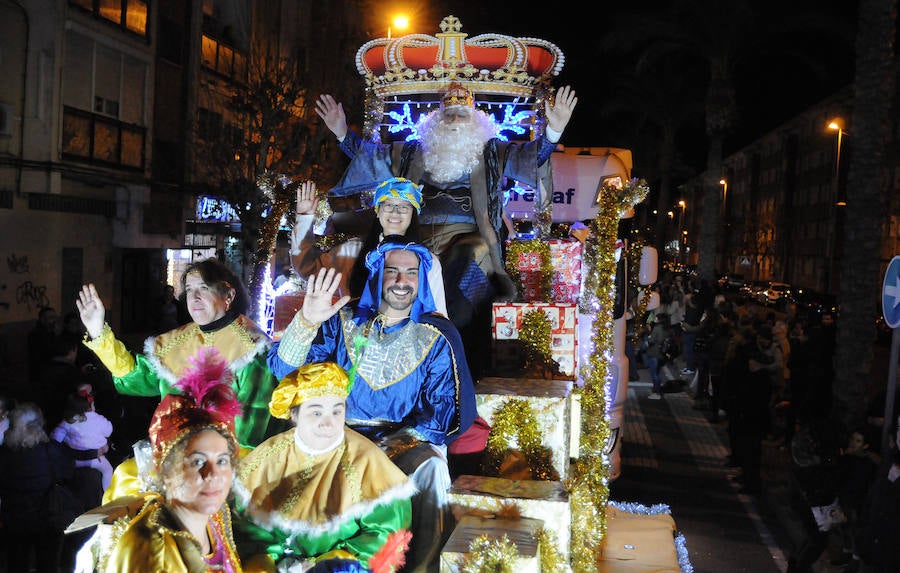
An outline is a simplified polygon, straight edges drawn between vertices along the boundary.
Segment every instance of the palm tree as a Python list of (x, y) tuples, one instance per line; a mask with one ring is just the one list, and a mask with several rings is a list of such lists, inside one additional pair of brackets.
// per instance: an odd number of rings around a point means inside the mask
[(848, 177), (844, 253), (849, 254), (841, 259), (840, 290), (841, 315), (838, 322), (833, 393), (834, 412), (850, 428), (865, 420), (865, 389), (871, 371), (878, 295), (880, 291), (879, 260), (881, 242), (884, 235), (883, 202), (888, 196), (891, 178), (884, 163), (886, 142), (893, 122), (890, 115), (894, 92), (895, 70), (893, 52), (898, 0), (860, 0), (858, 34), (856, 44), (856, 69), (854, 103), (852, 118), (854, 152), (851, 156)]

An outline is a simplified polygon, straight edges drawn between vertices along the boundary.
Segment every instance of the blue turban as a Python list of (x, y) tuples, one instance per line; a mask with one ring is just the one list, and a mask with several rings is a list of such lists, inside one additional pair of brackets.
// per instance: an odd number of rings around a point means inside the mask
[(436, 311), (436, 306), (428, 282), (427, 275), (432, 266), (432, 255), (428, 248), (418, 243), (410, 242), (406, 239), (395, 234), (386, 238), (366, 256), (366, 264), (369, 274), (365, 287), (358, 303), (356, 315), (354, 319), (358, 324), (362, 324), (379, 311), (381, 301), (383, 270), (386, 253), (392, 250), (401, 249), (411, 251), (419, 257), (419, 265), (418, 272), (419, 276), (417, 297), (412, 306), (410, 315), (413, 321), (420, 322), (421, 315)]
[(421, 211), (422, 197), (420, 186), (407, 179), (400, 177), (393, 177), (383, 182), (375, 188), (374, 205), (377, 209), (379, 204), (389, 198), (395, 198), (407, 201), (419, 212)]

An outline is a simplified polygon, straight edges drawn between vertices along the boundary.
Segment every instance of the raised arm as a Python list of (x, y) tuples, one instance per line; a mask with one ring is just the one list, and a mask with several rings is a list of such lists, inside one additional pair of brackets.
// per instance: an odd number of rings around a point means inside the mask
[(348, 303), (351, 297), (347, 295), (342, 296), (337, 302), (333, 302), (333, 297), (340, 284), (341, 274), (333, 269), (321, 269), (318, 274), (309, 277), (306, 293), (301, 310), (303, 320), (309, 325), (317, 325), (327, 320), (337, 313), (342, 307)]
[(549, 128), (557, 133), (562, 134), (571, 117), (578, 100), (573, 89), (569, 86), (563, 86), (557, 93), (552, 106), (549, 101), (545, 103), (545, 111)]
[(95, 285), (91, 283), (82, 287), (75, 302), (80, 315), (81, 320), (85, 327), (87, 332), (92, 339), (100, 338), (105, 320), (105, 307), (96, 289)]
[(348, 131), (345, 113), (341, 104), (336, 101), (330, 94), (322, 94), (316, 102), (316, 113), (322, 118), (326, 125), (339, 140), (343, 140)]

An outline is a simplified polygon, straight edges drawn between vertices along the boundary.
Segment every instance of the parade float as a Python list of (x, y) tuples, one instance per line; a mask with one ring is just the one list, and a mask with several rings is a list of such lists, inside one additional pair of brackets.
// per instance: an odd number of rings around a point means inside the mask
[[(624, 351), (626, 311), (641, 313), (659, 304), (646, 287), (656, 281), (657, 253), (633, 234), (628, 222), (649, 191), (645, 182), (631, 177), (631, 152), (616, 148), (564, 149), (551, 155), (552, 185), (532, 188), (513, 182), (504, 199), (510, 234), (505, 246), (506, 269), (518, 281), (519, 301), (492, 304), (492, 369), (476, 385), (479, 414), (492, 425), (480, 475), (460, 475), (450, 489), (456, 526), (443, 549), (440, 562), (441, 572), (534, 571), (687, 571), (691, 569), (683, 541), (666, 506), (645, 507), (609, 500), (609, 484), (619, 475), (622, 419), (629, 375)], [(443, 18), (438, 33), (374, 39), (357, 50), (356, 65), (366, 89), (363, 136), (385, 142), (416, 137), (416, 121), (439, 105), (440, 95), (453, 81), (474, 92), (477, 107), (495, 118), (499, 138), (527, 141), (542, 133), (544, 103), (556, 93), (552, 82), (565, 64), (560, 48), (545, 40), (487, 33), (469, 38), (456, 17)], [(273, 326), (275, 338), (296, 310), (299, 298), (289, 292), (276, 300)]]

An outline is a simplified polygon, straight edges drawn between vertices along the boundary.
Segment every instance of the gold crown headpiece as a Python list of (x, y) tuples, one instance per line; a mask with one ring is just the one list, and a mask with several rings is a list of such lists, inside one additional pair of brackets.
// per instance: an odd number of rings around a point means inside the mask
[(291, 408), (299, 405), (311, 398), (326, 396), (348, 396), (352, 385), (345, 370), (337, 364), (332, 362), (323, 362), (304, 365), (286, 376), (273, 391), (269, 406), (270, 413), (276, 418), (289, 419)]
[(474, 96), (471, 91), (460, 83), (454, 82), (450, 86), (441, 99), (441, 108), (461, 106), (474, 108), (475, 104)]
[(357, 69), (377, 97), (428, 94), (443, 94), (452, 83), (458, 83), (472, 92), (481, 94), (525, 98), (532, 97), (535, 87), (549, 82), (550, 78), (559, 74), (564, 64), (564, 55), (557, 46), (547, 41), (535, 38), (517, 38), (496, 34), (482, 34), (469, 39), (467, 34), (461, 33), (462, 23), (452, 15), (444, 18), (440, 24), (441, 32), (433, 36), (422, 34), (412, 34), (396, 38), (380, 38), (369, 41), (358, 49), (356, 60)]

